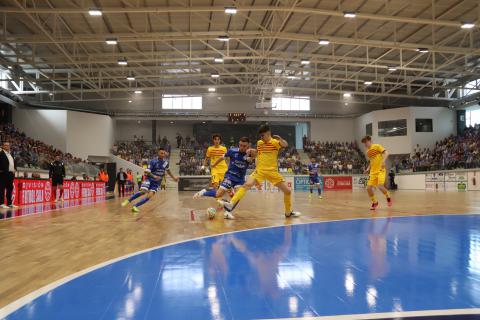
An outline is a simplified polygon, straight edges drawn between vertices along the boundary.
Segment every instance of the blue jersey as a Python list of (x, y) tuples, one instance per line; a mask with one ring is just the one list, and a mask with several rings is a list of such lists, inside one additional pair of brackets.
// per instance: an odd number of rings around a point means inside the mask
[(231, 148), (226, 152), (224, 156), (230, 158), (230, 161), (227, 173), (225, 174), (239, 178), (244, 179), (249, 165), (249, 162), (246, 160), (248, 156), (247, 156), (246, 152), (240, 152), (238, 148)]
[(320, 167), (318, 163), (311, 163), (308, 165), (308, 169), (310, 177), (318, 177), (318, 173), (319, 167)]
[(149, 176), (148, 179), (152, 181), (161, 181), (165, 175), (166, 171), (169, 167), (169, 163), (167, 159), (158, 159), (158, 158), (150, 161), (149, 168), (148, 168), (153, 175), (160, 178), (155, 179)]

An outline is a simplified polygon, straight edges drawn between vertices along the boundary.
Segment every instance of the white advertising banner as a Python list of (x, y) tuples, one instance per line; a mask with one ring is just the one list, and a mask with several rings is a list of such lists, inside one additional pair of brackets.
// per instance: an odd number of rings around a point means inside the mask
[(368, 175), (353, 175), (352, 178), (352, 185), (353, 189), (365, 189), (366, 186), (368, 181), (369, 177)]
[(445, 191), (445, 174), (443, 173), (427, 173), (425, 177), (425, 187), (426, 191)]

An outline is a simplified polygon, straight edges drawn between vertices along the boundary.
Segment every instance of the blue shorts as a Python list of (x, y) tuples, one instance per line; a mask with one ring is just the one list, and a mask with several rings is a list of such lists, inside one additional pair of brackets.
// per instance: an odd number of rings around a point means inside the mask
[(309, 181), (311, 185), (315, 184), (319, 184), (320, 183), (319, 178), (319, 176), (310, 176), (309, 179)]
[(227, 174), (224, 178), (221, 184), (220, 183), (220, 188), (227, 190), (233, 189), (233, 188), (237, 186), (242, 185), (245, 183), (245, 178), (238, 178), (240, 177), (232, 176)]
[(143, 182), (140, 188), (142, 190), (150, 191), (153, 192), (157, 192), (157, 191), (160, 186), (161, 179), (160, 181), (151, 180), (147, 179), (147, 180)]

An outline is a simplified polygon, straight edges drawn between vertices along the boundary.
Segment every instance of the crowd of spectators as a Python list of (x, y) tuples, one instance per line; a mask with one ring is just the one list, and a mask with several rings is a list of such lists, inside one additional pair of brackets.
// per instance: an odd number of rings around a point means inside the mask
[(315, 157), (320, 166), (320, 172), (327, 174), (352, 173), (361, 173), (367, 165), (367, 161), (364, 152), (362, 152), (356, 142), (315, 142), (304, 138), (304, 150), (310, 158)]
[(414, 171), (445, 170), (449, 170), (461, 168), (475, 168), (480, 167), (480, 125), (467, 128), (462, 135), (452, 135), (440, 141), (437, 141), (433, 149), (427, 148), (421, 148), (418, 144), (410, 157), (405, 157), (396, 161), (395, 165), (400, 169), (410, 169)]
[(28, 137), (25, 133), (21, 132), (14, 127), (13, 124), (5, 124), (1, 126), (0, 137), (1, 141), (10, 141), (12, 154), (14, 157), (18, 168), (27, 168), (48, 170), (50, 163), (54, 160), (55, 156), (60, 155), (63, 162), (72, 165), (85, 163), (87, 162), (68, 153), (64, 153), (50, 145), (35, 139)]
[(158, 148), (160, 147), (165, 149), (169, 155), (171, 151), (171, 144), (165, 136), (162, 138), (159, 137), (158, 142), (153, 144), (143, 140), (143, 137), (137, 138), (135, 135), (134, 141), (124, 142), (120, 142), (113, 145), (112, 150), (113, 154), (118, 156), (123, 159), (136, 164), (140, 166), (144, 166), (148, 161), (156, 156)]

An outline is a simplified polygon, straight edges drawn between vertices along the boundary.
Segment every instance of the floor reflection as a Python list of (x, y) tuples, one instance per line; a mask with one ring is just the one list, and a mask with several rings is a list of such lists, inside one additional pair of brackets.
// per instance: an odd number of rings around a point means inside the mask
[(57, 288), (14, 313), (6, 319), (228, 319), (281, 318), (387, 312), (476, 308), (480, 307), (480, 253), (480, 217), (473, 215), (461, 216), (433, 216), (359, 220), (309, 224), (254, 230), (192, 241), (162, 248), (123, 260), (85, 275)]

